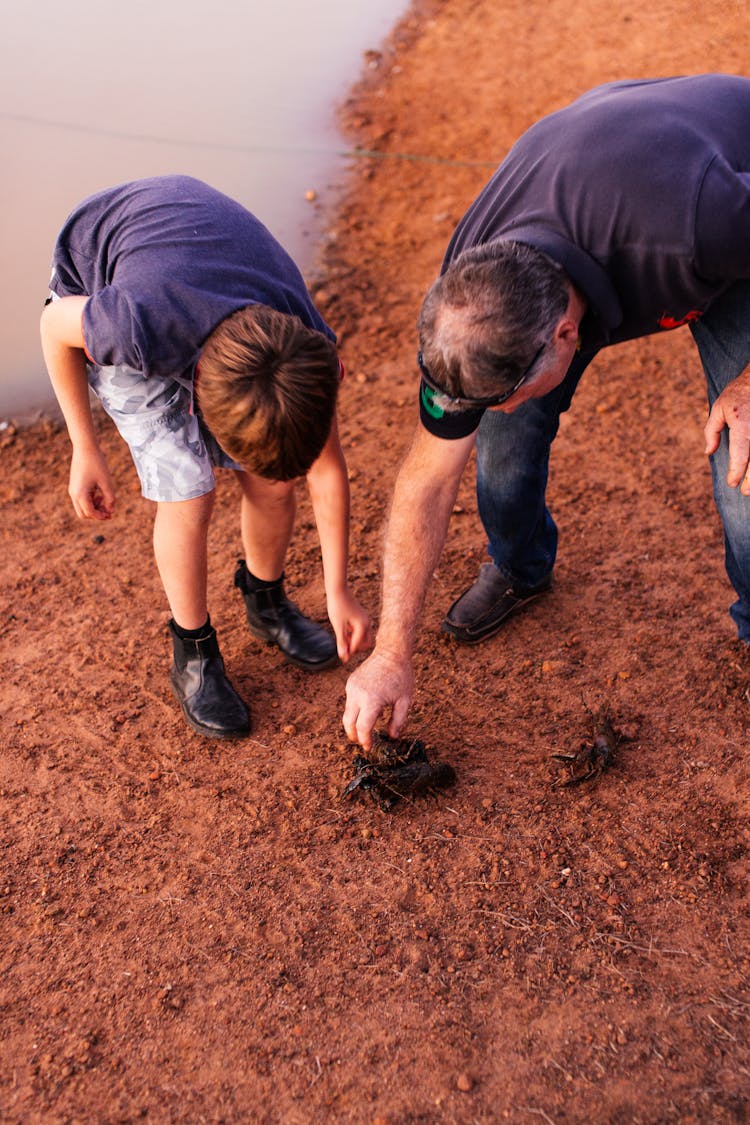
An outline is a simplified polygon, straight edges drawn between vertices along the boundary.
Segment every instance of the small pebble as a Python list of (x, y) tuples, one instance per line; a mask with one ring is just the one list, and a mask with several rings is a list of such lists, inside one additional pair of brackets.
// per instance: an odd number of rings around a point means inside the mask
[(474, 1085), (473, 1078), (468, 1073), (464, 1072), (459, 1074), (456, 1080), (456, 1086), (459, 1091), (467, 1093), (471, 1091)]

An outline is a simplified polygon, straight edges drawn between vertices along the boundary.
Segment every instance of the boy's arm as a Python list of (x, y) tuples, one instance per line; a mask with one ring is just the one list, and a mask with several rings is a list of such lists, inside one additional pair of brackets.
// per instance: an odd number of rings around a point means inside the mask
[(114, 506), (114, 491), (108, 469), (96, 437), (90, 406), (82, 322), (83, 311), (88, 298), (84, 296), (72, 296), (49, 302), (43, 310), (40, 328), (43, 354), (51, 382), (65, 421), (73, 448), (69, 486), (69, 492), (76, 514), (81, 518), (105, 519), (111, 517)]
[(307, 481), (320, 540), (328, 613), (336, 635), (339, 657), (345, 661), (357, 651), (371, 643), (370, 618), (353, 596), (348, 586), (349, 490), (346, 465), (338, 433), (337, 419), (334, 415), (330, 434), (323, 450), (308, 472)]

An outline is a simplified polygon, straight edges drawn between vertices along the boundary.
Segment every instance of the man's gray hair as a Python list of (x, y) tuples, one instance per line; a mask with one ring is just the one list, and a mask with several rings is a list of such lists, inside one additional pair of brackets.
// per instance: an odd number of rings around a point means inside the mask
[[(545, 254), (530, 245), (513, 241), (498, 241), (467, 250), (456, 259), (428, 291), (417, 322), (422, 359), (435, 383), (453, 397), (481, 398), (505, 392), (519, 380), (539, 349), (550, 345), (556, 325), (568, 306), (570, 291), (568, 278), (562, 268)], [(533, 365), (535, 371), (545, 365), (544, 351)]]

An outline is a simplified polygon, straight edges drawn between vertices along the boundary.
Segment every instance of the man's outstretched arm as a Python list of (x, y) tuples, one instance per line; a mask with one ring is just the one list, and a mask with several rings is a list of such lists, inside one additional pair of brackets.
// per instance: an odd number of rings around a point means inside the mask
[(383, 594), (379, 628), (374, 652), (349, 678), (346, 690), (347, 699), (343, 722), (348, 738), (370, 750), (372, 731), (381, 713), (387, 708), (391, 709), (389, 733), (396, 738), (403, 726), (412, 700), (413, 688), (412, 654), (426, 591), (443, 547), (459, 483), (475, 440), (475, 434), (452, 442), (432, 436), (420, 425), (397, 477), (386, 534), (383, 570)]

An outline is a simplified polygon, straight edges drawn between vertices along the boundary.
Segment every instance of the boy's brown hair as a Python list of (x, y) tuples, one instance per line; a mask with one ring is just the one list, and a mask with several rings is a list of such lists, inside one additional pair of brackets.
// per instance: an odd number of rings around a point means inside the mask
[(328, 337), (305, 326), (299, 318), (257, 303), (240, 309), (222, 321), (207, 338), (200, 357), (196, 394), (199, 408), (210, 431), (227, 454), (240, 463), (245, 470), (268, 479), (286, 481), (304, 475), (322, 451), (328, 437), (334, 415), (341, 372), (336, 347)]

